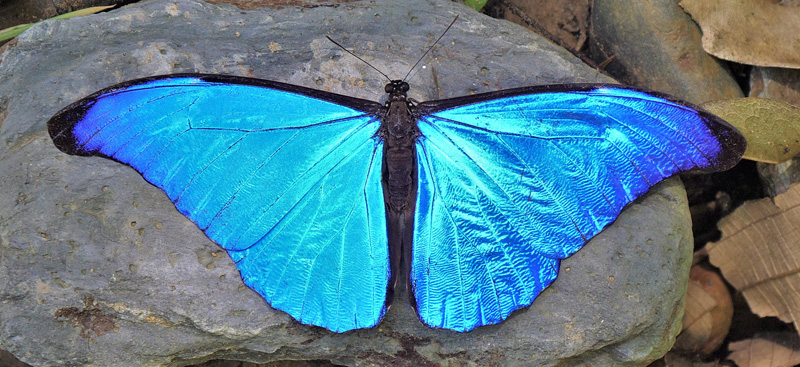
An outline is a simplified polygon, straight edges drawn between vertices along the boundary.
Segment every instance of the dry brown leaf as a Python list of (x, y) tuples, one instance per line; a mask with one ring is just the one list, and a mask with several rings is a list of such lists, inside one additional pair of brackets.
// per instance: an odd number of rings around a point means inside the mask
[(775, 332), (771, 333), (757, 334), (754, 338), (730, 343), (729, 348), (732, 353), (728, 358), (732, 360), (740, 367), (790, 367), (800, 364), (800, 339), (797, 334), (790, 332)]
[(794, 184), (786, 192), (775, 197), (774, 201), (768, 198), (747, 202), (719, 222), (719, 227), (723, 234), (722, 239), (718, 242), (709, 244), (707, 248), (711, 263), (720, 269), (725, 279), (743, 294), (753, 312), (761, 316), (775, 316), (786, 322), (793, 322), (800, 326), (800, 184)]
[(687, 291), (685, 311), (683, 319), (683, 329), (677, 339), (673, 350), (708, 355), (714, 352), (721, 344), (727, 335), (731, 324), (733, 313), (733, 305), (731, 297), (724, 282), (718, 274), (700, 265), (693, 265), (690, 271), (690, 279)]
[(703, 32), (702, 44), (706, 52), (723, 59), (751, 65), (793, 68), (800, 68), (800, 7), (782, 5), (773, 1), (741, 0), (683, 0), (679, 4), (700, 26)]

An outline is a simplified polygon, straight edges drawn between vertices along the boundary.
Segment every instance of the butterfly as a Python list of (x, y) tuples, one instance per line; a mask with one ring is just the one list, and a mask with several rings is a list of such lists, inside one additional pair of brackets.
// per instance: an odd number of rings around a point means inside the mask
[(48, 120), (48, 130), (56, 147), (67, 154), (106, 157), (130, 166), (169, 196), (176, 208), (230, 254), (245, 284), (260, 294), (273, 308), (282, 310), (300, 322), (339, 332), (378, 325), (392, 301), (395, 287), (405, 284), (420, 320), (428, 326), (466, 332), (480, 326), (500, 323), (516, 310), (527, 306), (557, 277), (560, 260), (570, 256), (615, 220), (623, 209), (663, 179), (689, 170), (716, 171), (729, 169), (739, 161), (747, 144), (741, 134), (726, 122), (690, 104), (661, 94), (619, 85), (583, 84), (534, 86), (418, 103), (407, 97), (408, 83), (396, 80), (386, 84), (387, 102), (380, 103), (273, 81), (225, 75), (173, 74), (129, 81), (103, 89), (68, 106)]

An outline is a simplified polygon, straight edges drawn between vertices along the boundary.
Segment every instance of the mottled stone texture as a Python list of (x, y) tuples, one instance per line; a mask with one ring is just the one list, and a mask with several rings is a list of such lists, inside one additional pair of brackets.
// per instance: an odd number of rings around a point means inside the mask
[(383, 78), (324, 39), (329, 34), (393, 77), (402, 77), (457, 13), (462, 16), (437, 49), (410, 78), (413, 98), (425, 100), (542, 83), (609, 81), (561, 49), (509, 22), (494, 20), (459, 5), (443, 1), (358, 1), (243, 11), (227, 4), (219, 6), (192, 0), (141, 1), (113, 12), (65, 21), (47, 21), (26, 32), (0, 56), (0, 250), (0, 348), (35, 366), (182, 366), (219, 358), (257, 362), (281, 360), (329, 360), (340, 365), (451, 366), (579, 365), (608, 366), (644, 365), (668, 351), (679, 328), (692, 244), (685, 194), (678, 179), (667, 181), (628, 208), (615, 224), (562, 264), (560, 278), (529, 307), (515, 312), (506, 322), (464, 334), (426, 328), (417, 319), (402, 293), (379, 327), (339, 335), (295, 322), (288, 315), (270, 308), (256, 293), (245, 287), (228, 255), (176, 210), (165, 195), (130, 168), (106, 159), (68, 156), (55, 149), (44, 127), (48, 118), (69, 103), (96, 90), (128, 79), (175, 72), (224, 73), (272, 79), (375, 100), (382, 98)]
[(720, 61), (709, 55), (701, 48), (701, 30), (674, 0), (633, 1), (617, 0), (595, 0), (592, 7), (590, 52), (597, 63), (608, 62), (606, 70), (626, 83), (680, 96), (687, 101), (698, 104), (714, 100), (742, 97), (742, 91)]

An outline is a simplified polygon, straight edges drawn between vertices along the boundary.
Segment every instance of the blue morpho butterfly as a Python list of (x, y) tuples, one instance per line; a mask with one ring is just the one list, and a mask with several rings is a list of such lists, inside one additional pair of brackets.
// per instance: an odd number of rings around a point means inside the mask
[(403, 276), (418, 317), (428, 326), (465, 332), (483, 325), (500, 323), (515, 310), (529, 305), (557, 276), (560, 260), (571, 255), (616, 219), (624, 207), (663, 179), (688, 170), (720, 171), (738, 163), (747, 143), (737, 130), (717, 117), (671, 97), (624, 86), (601, 84), (544, 85), (417, 103), (405, 97), (410, 85), (397, 79), (385, 86), (388, 99), (385, 104), (272, 81), (224, 75), (174, 74), (129, 81), (99, 91), (64, 108), (47, 123), (55, 146), (67, 154), (105, 157), (129, 165), (168, 195), (177, 208), (225, 250), (236, 263), (245, 284), (261, 294), (271, 306), (284, 311), (302, 323), (321, 326), (336, 332), (373, 327), (382, 319), (392, 299), (396, 281)]

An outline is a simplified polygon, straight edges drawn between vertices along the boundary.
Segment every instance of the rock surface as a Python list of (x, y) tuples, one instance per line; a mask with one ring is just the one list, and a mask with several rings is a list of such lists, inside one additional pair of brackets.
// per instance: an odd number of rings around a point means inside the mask
[(757, 97), (777, 100), (789, 103), (800, 108), (800, 70), (762, 67), (753, 67), (750, 76), (750, 97)]
[(47, 21), (24, 33), (0, 55), (0, 196), (0, 347), (33, 366), (183, 366), (216, 359), (262, 362), (282, 360), (328, 360), (340, 365), (461, 366), (571, 365), (614, 366), (644, 365), (666, 353), (680, 328), (692, 243), (686, 196), (678, 179), (667, 180), (628, 208), (617, 221), (578, 253), (562, 262), (560, 277), (529, 307), (515, 312), (506, 322), (464, 334), (427, 328), (421, 324), (401, 292), (379, 327), (340, 334), (299, 324), (283, 313), (270, 308), (256, 293), (245, 287), (228, 255), (174, 208), (166, 196), (130, 168), (106, 159), (68, 156), (54, 148), (44, 123), (63, 106), (101, 88), (129, 79), (175, 72), (223, 73), (272, 79), (374, 100), (382, 99), (384, 79), (324, 39), (329, 34), (393, 78), (402, 76), (457, 13), (462, 16), (440, 45), (410, 79), (414, 99), (425, 100), (534, 84), (609, 81), (564, 51), (513, 24), (488, 18), (456, 3), (412, 0), (400, 6), (390, 1), (359, 1), (244, 11), (228, 5), (217, 6), (194, 0), (160, 0), (138, 3), (112, 12), (65, 21)]
[(701, 30), (674, 0), (664, 0), (637, 2), (621, 0), (596, 0), (593, 4), (591, 18), (591, 33), (593, 40), (589, 44), (593, 58), (599, 65), (613, 57), (605, 70), (626, 83), (680, 96), (689, 102), (700, 104), (708, 101), (741, 97), (742, 92), (734, 80), (720, 62), (709, 55), (701, 48)]

